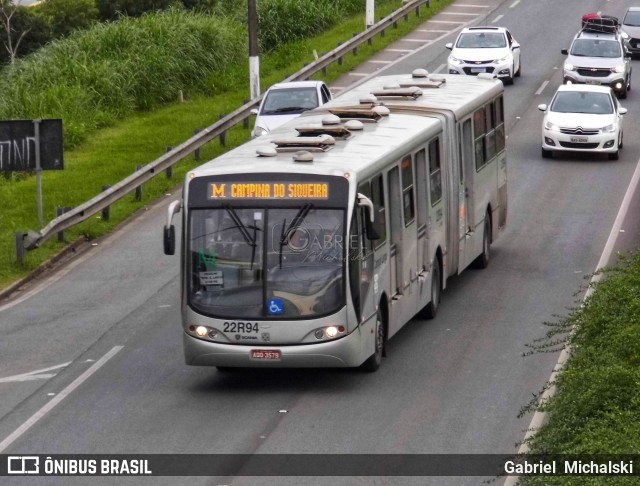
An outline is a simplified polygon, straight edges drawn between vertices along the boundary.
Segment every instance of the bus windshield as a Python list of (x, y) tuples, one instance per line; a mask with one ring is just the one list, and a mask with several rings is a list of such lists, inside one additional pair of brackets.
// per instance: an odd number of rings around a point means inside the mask
[(191, 210), (189, 224), (188, 297), (191, 307), (198, 312), (211, 317), (242, 319), (257, 319), (306, 318), (333, 313), (345, 305), (344, 278), (344, 209), (315, 208), (310, 202), (297, 207), (275, 208), (235, 208), (231, 205), (206, 209)]

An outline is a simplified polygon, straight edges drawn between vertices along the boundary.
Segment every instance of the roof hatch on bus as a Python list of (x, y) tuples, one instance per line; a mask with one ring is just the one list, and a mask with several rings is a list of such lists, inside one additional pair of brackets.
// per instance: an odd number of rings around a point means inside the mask
[(291, 138), (272, 140), (275, 145), (278, 152), (296, 152), (302, 149), (314, 152), (325, 152), (331, 149), (335, 144), (335, 139), (333, 136), (326, 134), (316, 136), (302, 136)]

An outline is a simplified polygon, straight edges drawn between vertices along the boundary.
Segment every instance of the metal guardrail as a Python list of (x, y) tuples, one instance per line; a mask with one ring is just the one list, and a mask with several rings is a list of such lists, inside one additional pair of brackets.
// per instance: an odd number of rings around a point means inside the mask
[[(53, 219), (40, 232), (16, 233), (16, 254), (19, 261), (25, 250), (29, 251), (37, 248), (54, 235), (82, 222), (130, 193), (155, 176), (170, 168), (175, 164), (193, 153), (211, 140), (221, 135), (250, 116), (251, 110), (262, 100), (262, 95), (251, 100), (210, 126), (140, 169), (130, 176), (102, 192), (90, 200)], [(356, 48), (379, 34), (384, 35), (385, 30), (395, 25), (404, 17), (407, 21), (409, 15), (414, 9), (417, 16), (422, 5), (429, 6), (429, 0), (404, 0), (405, 4), (400, 8), (371, 27), (355, 36), (283, 80), (283, 82), (305, 80), (335, 62), (340, 62), (343, 57), (351, 51), (355, 53)]]

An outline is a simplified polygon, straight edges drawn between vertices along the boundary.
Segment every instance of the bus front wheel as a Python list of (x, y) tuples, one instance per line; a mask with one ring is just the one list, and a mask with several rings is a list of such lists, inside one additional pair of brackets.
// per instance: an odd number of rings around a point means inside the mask
[(374, 372), (378, 370), (381, 364), (385, 346), (386, 326), (383, 314), (379, 306), (376, 315), (376, 319), (374, 333), (375, 337), (374, 352), (361, 366), (362, 370), (368, 372)]

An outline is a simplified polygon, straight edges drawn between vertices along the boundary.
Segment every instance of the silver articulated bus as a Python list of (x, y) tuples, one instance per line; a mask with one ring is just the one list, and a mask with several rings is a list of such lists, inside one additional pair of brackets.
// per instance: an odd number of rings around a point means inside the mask
[[(181, 297), (185, 360), (188, 365), (227, 367), (359, 367), (374, 372), (380, 365), (387, 341), (416, 315), (433, 319), (448, 279), (473, 264), (484, 268), (489, 262), (491, 244), (505, 227), (507, 212), (507, 178), (502, 81), (487, 77), (432, 75), (420, 69), (412, 74), (373, 78), (324, 105), (301, 116), (269, 134), (250, 141), (187, 173), (181, 200), (170, 204), (164, 235), (165, 254), (174, 254), (177, 240), (181, 241)], [(177, 237), (173, 217), (182, 212), (181, 233)]]

